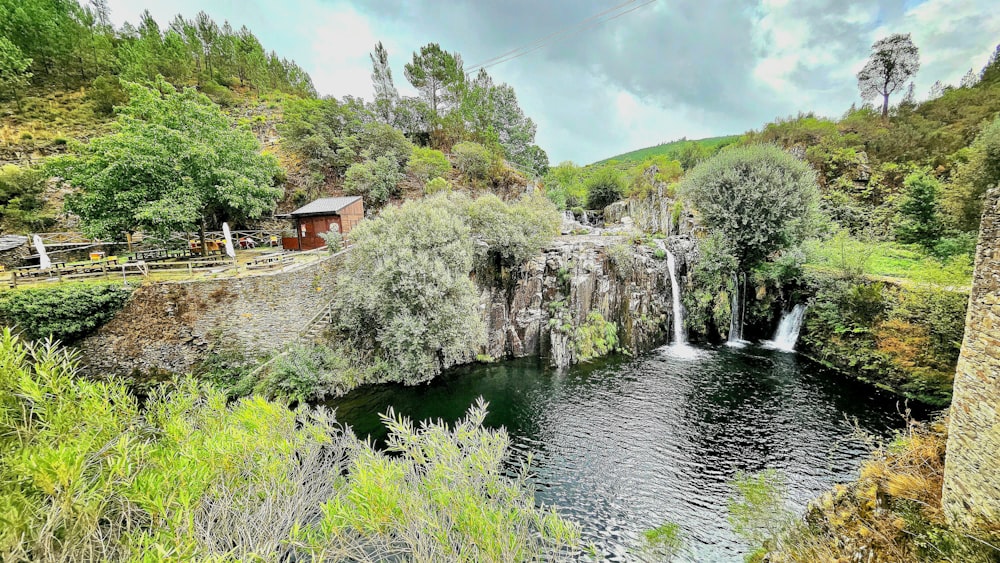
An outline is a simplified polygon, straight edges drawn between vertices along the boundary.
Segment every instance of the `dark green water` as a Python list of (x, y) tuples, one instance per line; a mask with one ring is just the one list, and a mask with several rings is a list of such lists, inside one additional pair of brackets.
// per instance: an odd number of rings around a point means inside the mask
[(377, 415), (391, 406), (413, 419), (441, 418), (455, 421), (479, 395), (491, 403), (487, 425), (505, 427), (511, 435), (516, 459), (530, 452), (533, 456), (537, 501), (552, 506), (582, 526), (585, 541), (595, 544), (609, 560), (627, 560), (642, 531), (669, 521), (681, 525), (686, 539), (685, 561), (739, 561), (747, 549), (732, 533), (726, 520), (727, 484), (738, 470), (754, 472), (769, 468), (783, 471), (789, 482), (789, 504), (801, 511), (807, 501), (836, 483), (851, 480), (867, 450), (852, 439), (852, 419), (868, 432), (885, 436), (903, 425), (896, 399), (835, 374), (797, 356), (752, 346), (740, 349), (723, 347), (702, 349), (696, 358), (675, 358), (662, 351), (630, 359), (621, 357), (557, 373), (532, 359), (457, 369), (428, 385), (413, 387), (390, 385), (362, 388), (332, 403), (340, 420), (352, 426), (359, 436), (385, 437)]

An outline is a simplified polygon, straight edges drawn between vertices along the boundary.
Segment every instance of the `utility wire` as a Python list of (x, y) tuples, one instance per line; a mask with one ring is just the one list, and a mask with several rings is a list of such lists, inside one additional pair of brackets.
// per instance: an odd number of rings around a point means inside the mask
[(583, 25), (590, 21), (634, 3), (638, 0), (629, 0), (620, 4), (568, 26), (561, 28), (545, 36), (506, 52), (502, 54), (472, 66), (468, 68), (473, 70), (498, 60), (517, 53), (522, 50), (534, 46), (539, 43), (543, 43), (550, 38), (563, 34), (578, 26)]
[(585, 30), (612, 20), (656, 2), (658, 0), (646, 0), (638, 5), (601, 19), (600, 18), (635, 3), (638, 0), (631, 0), (569, 26), (529, 43), (471, 67), (466, 71), (466, 75), (479, 69), (486, 69), (528, 54), (542, 47), (564, 41)]

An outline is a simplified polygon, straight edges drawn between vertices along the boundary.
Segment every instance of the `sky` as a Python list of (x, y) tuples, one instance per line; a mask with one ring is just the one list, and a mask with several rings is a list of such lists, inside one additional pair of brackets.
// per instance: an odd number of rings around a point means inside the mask
[[(632, 0), (633, 11), (561, 38), (525, 55), (487, 69), (496, 81), (513, 85), (524, 112), (538, 124), (536, 142), (548, 152), (552, 164), (568, 160), (585, 164), (627, 151), (685, 137), (691, 139), (746, 132), (777, 118), (810, 111), (835, 118), (860, 101), (855, 74), (863, 66), (873, 42), (892, 33), (909, 33), (920, 50), (921, 68), (914, 80), (918, 99), (925, 97), (934, 81), (956, 85), (970, 68), (980, 71), (1000, 40), (1000, 17), (992, 0)], [(109, 0), (115, 23), (136, 22), (141, 11), (147, 8), (163, 28), (177, 12), (190, 19), (202, 9), (220, 23), (227, 19), (235, 29), (246, 24), (267, 48), (295, 61), (310, 74), (320, 95), (372, 97), (370, 53), (378, 40), (386, 46), (396, 85), (405, 96), (416, 94), (403, 75), (403, 66), (420, 46), (435, 41), (448, 51), (460, 53), (467, 67), (533, 42), (621, 4), (627, 0), (282, 0)]]

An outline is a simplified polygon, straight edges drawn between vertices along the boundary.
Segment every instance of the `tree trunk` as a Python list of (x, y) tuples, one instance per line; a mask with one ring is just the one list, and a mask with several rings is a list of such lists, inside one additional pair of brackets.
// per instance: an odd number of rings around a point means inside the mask
[(882, 115), (883, 119), (887, 119), (888, 115), (889, 101), (889, 94), (887, 93), (883, 95)]

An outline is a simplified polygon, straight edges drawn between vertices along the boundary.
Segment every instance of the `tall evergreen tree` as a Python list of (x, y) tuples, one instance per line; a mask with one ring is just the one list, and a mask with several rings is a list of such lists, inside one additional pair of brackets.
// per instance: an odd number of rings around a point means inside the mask
[(443, 51), (438, 43), (430, 43), (420, 48), (419, 53), (414, 52), (412, 62), (405, 64), (404, 73), (409, 82), (420, 91), (423, 98), (427, 103), (435, 120), (439, 119), (454, 99), (454, 87), (464, 81), (463, 63), (460, 54)]
[(386, 50), (380, 40), (376, 45), (374, 52), (370, 54), (373, 69), (371, 77), (374, 89), (374, 112), (383, 123), (394, 124), (394, 109), (398, 102), (399, 94), (394, 84)]

